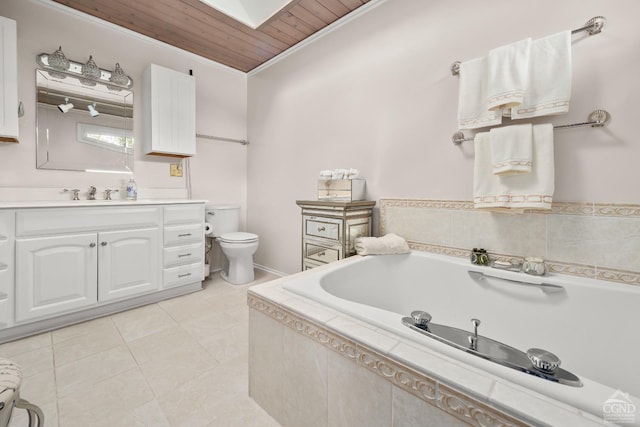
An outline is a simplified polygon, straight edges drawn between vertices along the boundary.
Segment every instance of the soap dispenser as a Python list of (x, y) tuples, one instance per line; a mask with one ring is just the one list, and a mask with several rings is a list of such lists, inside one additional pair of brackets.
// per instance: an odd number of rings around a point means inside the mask
[(137, 186), (133, 176), (131, 176), (128, 183), (127, 184), (126, 188), (127, 194), (127, 200), (133, 200), (133, 201), (137, 200)]

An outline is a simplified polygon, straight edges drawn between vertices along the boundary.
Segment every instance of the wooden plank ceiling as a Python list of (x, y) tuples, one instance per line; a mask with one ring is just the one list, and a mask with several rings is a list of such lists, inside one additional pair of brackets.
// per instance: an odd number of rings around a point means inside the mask
[(258, 28), (254, 29), (196, 0), (52, 0), (61, 4), (201, 56), (245, 72), (253, 69), (371, 0), (293, 0)]

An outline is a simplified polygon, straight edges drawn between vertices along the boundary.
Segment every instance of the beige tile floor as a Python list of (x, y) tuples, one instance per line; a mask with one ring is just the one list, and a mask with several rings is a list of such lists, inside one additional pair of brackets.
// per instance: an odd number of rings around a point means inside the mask
[[(241, 286), (230, 285), (214, 274), (205, 282), (203, 291), (171, 299), (9, 343), (0, 345), (0, 356), (18, 363), (23, 369), (22, 397), (41, 407), (45, 413), (46, 427), (70, 427), (187, 426), (191, 427), (246, 426), (275, 427), (280, 426), (248, 396), (248, 310), (246, 304), (246, 291), (249, 286), (276, 278), (257, 269), (255, 282)], [(27, 418), (24, 410), (15, 410), (10, 427), (27, 426)]]

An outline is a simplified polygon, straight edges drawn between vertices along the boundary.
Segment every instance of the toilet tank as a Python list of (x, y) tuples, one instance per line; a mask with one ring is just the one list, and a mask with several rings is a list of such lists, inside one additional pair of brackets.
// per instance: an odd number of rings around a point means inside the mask
[(212, 236), (217, 237), (226, 233), (235, 232), (239, 231), (240, 215), (240, 205), (205, 205), (205, 222), (210, 223), (213, 231)]

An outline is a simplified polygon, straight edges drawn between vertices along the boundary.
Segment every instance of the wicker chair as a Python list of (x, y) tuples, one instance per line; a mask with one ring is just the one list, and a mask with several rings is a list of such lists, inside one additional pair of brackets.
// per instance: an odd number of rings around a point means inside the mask
[(7, 427), (11, 420), (12, 413), (14, 408), (24, 409), (27, 411), (29, 419), (29, 427), (44, 427), (44, 415), (41, 409), (37, 406), (32, 404), (24, 399), (20, 398), (20, 389), (22, 374), (18, 365), (6, 359), (0, 359), (0, 427)]

